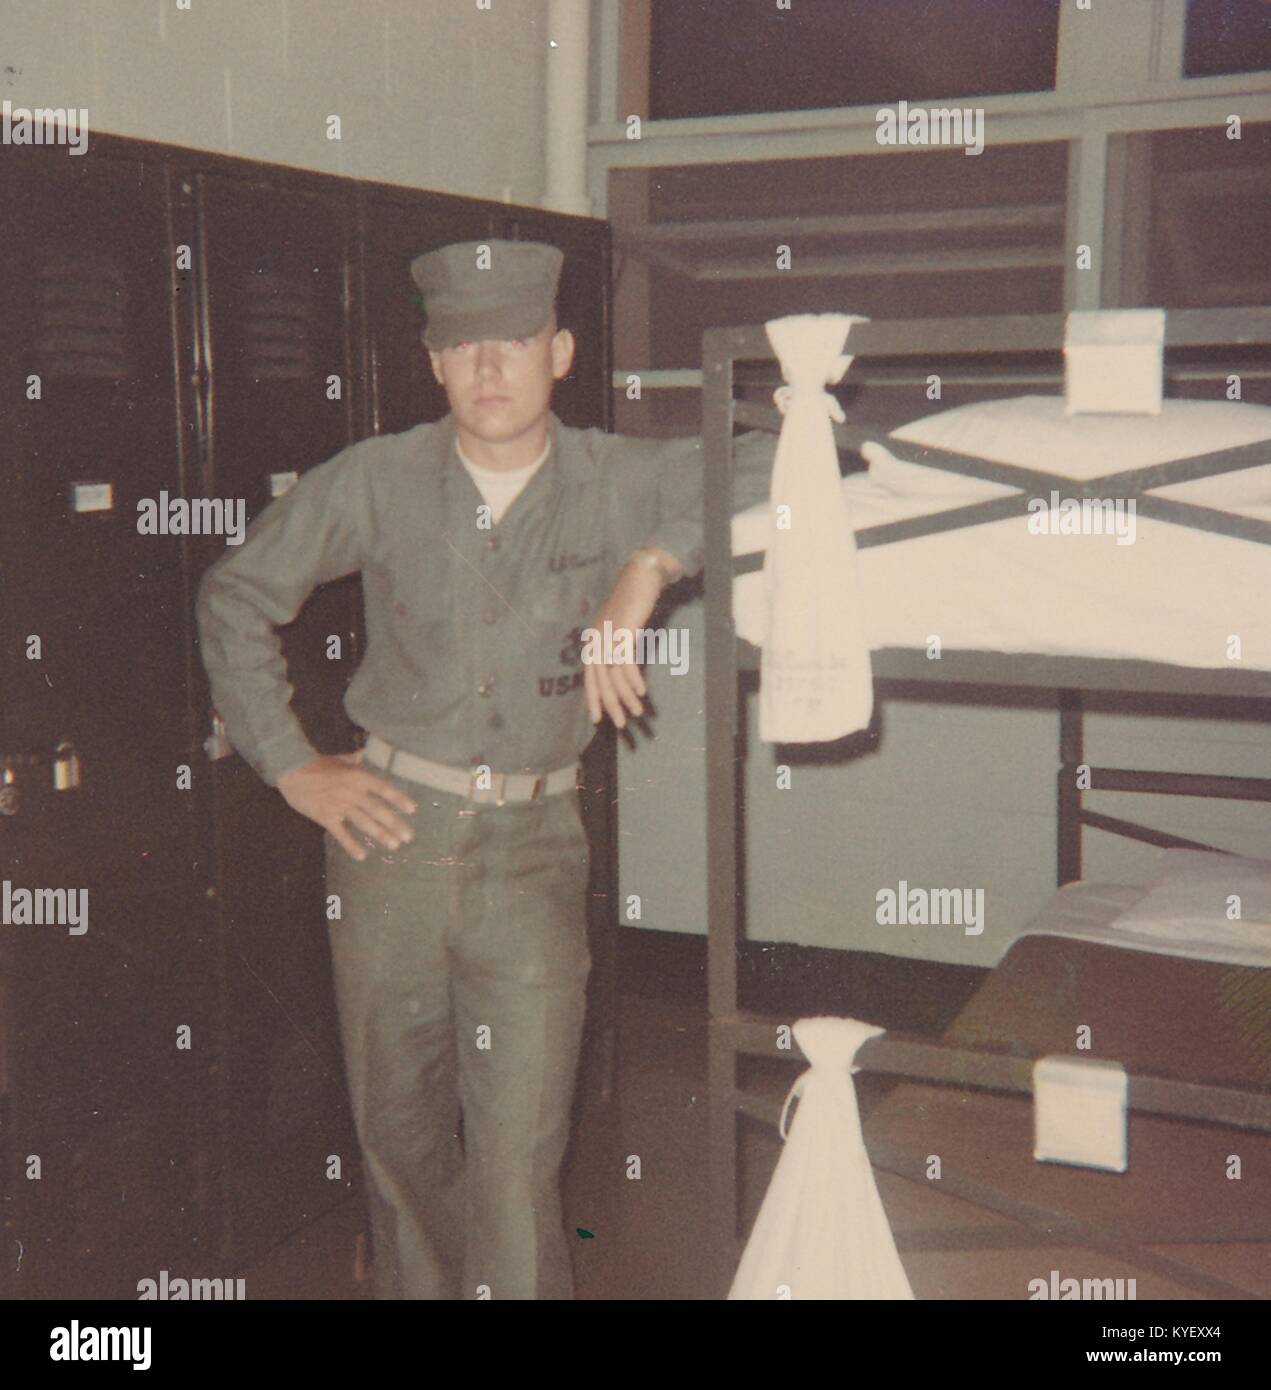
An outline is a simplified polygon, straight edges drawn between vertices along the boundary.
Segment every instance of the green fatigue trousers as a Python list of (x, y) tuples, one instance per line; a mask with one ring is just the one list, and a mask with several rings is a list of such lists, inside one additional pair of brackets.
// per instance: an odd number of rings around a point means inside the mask
[(384, 773), (417, 802), (413, 841), (394, 853), (376, 845), (360, 865), (326, 835), (327, 891), (340, 899), (340, 917), (328, 924), (348, 1085), (365, 1171), (371, 1213), (376, 1297), (390, 1299), (568, 1299), (574, 1295), (570, 1251), (563, 1229), (558, 1176), (568, 1140), (590, 962), (586, 928), (587, 850), (576, 791), (550, 796), (538, 803), (482, 805)]

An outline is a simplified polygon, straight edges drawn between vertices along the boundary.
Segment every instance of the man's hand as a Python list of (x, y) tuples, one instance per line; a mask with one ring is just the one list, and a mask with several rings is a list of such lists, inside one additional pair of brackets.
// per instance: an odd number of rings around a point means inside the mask
[(412, 815), (417, 808), (412, 799), (391, 782), (361, 767), (362, 753), (320, 756), (279, 778), (277, 788), (291, 807), (327, 830), (353, 859), (362, 863), (367, 857), (367, 850), (351, 836), (345, 821), (392, 851), (413, 839), (413, 829), (393, 808)]
[(625, 728), (628, 714), (638, 719), (643, 713), (642, 701), (648, 692), (642, 672), (634, 659), (636, 630), (644, 627), (654, 610), (667, 578), (679, 569), (672, 557), (661, 551), (651, 551), (662, 563), (666, 575), (660, 575), (657, 568), (638, 559), (631, 560), (624, 566), (613, 589), (597, 614), (593, 626), (603, 636), (606, 621), (610, 623), (615, 647), (623, 630), (630, 633), (631, 662), (585, 663), (584, 686), (588, 709), (593, 723), (598, 723), (607, 712), (617, 728)]

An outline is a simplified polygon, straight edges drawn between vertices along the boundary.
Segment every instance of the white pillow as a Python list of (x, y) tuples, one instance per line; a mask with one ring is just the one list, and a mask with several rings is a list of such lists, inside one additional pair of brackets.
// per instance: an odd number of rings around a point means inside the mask
[[(1155, 935), (1203, 940), (1271, 944), (1271, 861), (1183, 849), (1169, 849), (1161, 857), (1148, 892), (1129, 909), (1114, 919), (1114, 925)], [(1229, 899), (1239, 898), (1239, 918), (1229, 918)]]
[[(1271, 407), (1228, 401), (1165, 400), (1160, 416), (1066, 415), (1063, 396), (1024, 396), (970, 404), (920, 419), (892, 432), (897, 439), (1084, 480), (1119, 471), (1226, 449), (1271, 437)], [(1240, 476), (1250, 478), (1248, 498), (1271, 500), (1271, 472), (1256, 468)]]

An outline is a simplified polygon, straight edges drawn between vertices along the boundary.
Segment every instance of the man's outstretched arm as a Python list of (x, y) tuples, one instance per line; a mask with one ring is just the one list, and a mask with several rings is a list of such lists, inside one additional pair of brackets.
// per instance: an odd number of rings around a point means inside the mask
[[(647, 623), (664, 588), (678, 578), (700, 572), (704, 558), (704, 461), (701, 439), (689, 438), (666, 441), (615, 441), (613, 460), (617, 498), (620, 553), (630, 556), (594, 621), (600, 632), (608, 621), (614, 631), (639, 629)], [(597, 723), (607, 713), (619, 729), (625, 726), (628, 716), (640, 718), (647, 689), (640, 667), (633, 662), (588, 663), (583, 682), (590, 716)], [(769, 497), (776, 438), (758, 431), (739, 436), (734, 444), (734, 515)], [(626, 469), (620, 450), (630, 455)]]
[[(704, 565), (704, 504), (705, 470), (704, 449), (700, 437), (690, 437), (662, 442), (654, 467), (655, 518), (649, 534), (629, 537), (633, 546), (655, 546), (675, 558), (684, 575), (697, 575)], [(750, 431), (734, 439), (733, 497), (732, 510), (734, 515), (769, 499), (777, 437), (760, 431)], [(631, 515), (638, 515), (639, 509), (633, 506)]]

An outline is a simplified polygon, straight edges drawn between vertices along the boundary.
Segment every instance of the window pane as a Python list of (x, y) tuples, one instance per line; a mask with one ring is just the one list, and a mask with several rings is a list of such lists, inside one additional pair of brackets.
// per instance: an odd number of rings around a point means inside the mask
[[(617, 365), (626, 370), (700, 367), (703, 330), (716, 325), (758, 323), (781, 315), (834, 311), (864, 314), (876, 319), (1059, 312), (1063, 304), (1068, 144), (1056, 142), (990, 147), (974, 160), (949, 150), (736, 164), (613, 170), (610, 174), (609, 199), (615, 242), (614, 346)], [(628, 408), (623, 390), (614, 394), (619, 428), (646, 431), (651, 422), (668, 433), (696, 431), (701, 397), (691, 389), (651, 390)]]
[(1189, 0), (1187, 10), (1184, 62), (1184, 76), (1193, 77), (1271, 70), (1271, 5), (1265, 0)]
[(659, 119), (921, 101), (1047, 90), (1054, 88), (1059, 0), (796, 0), (788, 11), (767, 0), (653, 0), (651, 115)]
[(1245, 124), (1240, 141), (1227, 140), (1224, 127), (1158, 132), (1151, 136), (1152, 222), (1149, 262), (1149, 304), (1171, 307), (1201, 307), (1271, 303), (1271, 239), (1267, 235), (1268, 191), (1271, 187), (1271, 123)]

